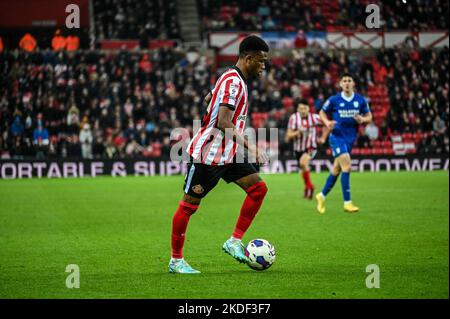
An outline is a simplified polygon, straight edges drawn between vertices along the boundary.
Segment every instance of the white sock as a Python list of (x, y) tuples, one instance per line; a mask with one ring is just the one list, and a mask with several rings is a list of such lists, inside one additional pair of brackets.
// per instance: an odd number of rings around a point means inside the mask
[(350, 204), (352, 202), (350, 201), (344, 201), (344, 205)]
[(171, 261), (175, 262), (185, 259), (183, 258), (175, 258), (171, 257)]
[(241, 242), (241, 239), (236, 238), (232, 236), (229, 238), (233, 241), (237, 241)]
[(319, 196), (322, 197), (324, 200), (326, 198), (324, 194), (321, 192), (320, 191)]

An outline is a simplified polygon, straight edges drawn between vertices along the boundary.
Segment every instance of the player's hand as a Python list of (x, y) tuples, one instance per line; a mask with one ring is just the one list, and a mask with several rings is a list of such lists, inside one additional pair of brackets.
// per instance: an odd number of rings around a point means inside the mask
[(258, 165), (263, 165), (269, 162), (269, 157), (265, 151), (259, 148), (256, 148), (256, 161)]
[(334, 130), (333, 129), (335, 126), (337, 122), (335, 121), (327, 121), (329, 122), (325, 123), (326, 127), (330, 130)]
[(362, 124), (364, 123), (364, 119), (361, 115), (357, 114), (354, 116), (354, 118), (358, 124)]
[(325, 144), (326, 140), (325, 138), (319, 137), (317, 140), (318, 144), (322, 145)]

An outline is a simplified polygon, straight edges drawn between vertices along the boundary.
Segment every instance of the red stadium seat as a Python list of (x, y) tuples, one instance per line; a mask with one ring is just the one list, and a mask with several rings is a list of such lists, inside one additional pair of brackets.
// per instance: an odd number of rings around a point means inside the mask
[(381, 146), (384, 148), (392, 148), (392, 142), (388, 140), (384, 140), (386, 141), (382, 141)]
[(375, 140), (371, 142), (371, 145), (374, 147), (380, 147), (381, 145), (381, 141), (377, 140)]
[(383, 148), (377, 147), (373, 148), (372, 149), (372, 154), (375, 155), (382, 155), (383, 153)]

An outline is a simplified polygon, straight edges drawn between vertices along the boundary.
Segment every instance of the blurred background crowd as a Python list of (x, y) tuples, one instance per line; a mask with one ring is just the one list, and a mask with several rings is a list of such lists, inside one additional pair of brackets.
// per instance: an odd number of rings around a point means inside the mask
[[(210, 56), (196, 49), (180, 46), (135, 50), (101, 50), (95, 47), (83, 48), (83, 40), (69, 38), (72, 34), (56, 29), (51, 45), (42, 48), (32, 35), (16, 46), (4, 46), (0, 36), (0, 157), (5, 158), (105, 158), (142, 157), (155, 158), (168, 157), (172, 143), (170, 133), (173, 128), (182, 127), (192, 130), (193, 120), (200, 119), (207, 106), (203, 100), (225, 67)], [(394, 155), (396, 138), (413, 146), (407, 152), (422, 154), (449, 154), (448, 126), (449, 108), (449, 48), (421, 48), (415, 45), (401, 48), (384, 48), (367, 51), (336, 49), (293, 49), (288, 54), (272, 56), (262, 80), (249, 79), (250, 113), (248, 124), (253, 127), (279, 128), (280, 155), (290, 155), (291, 146), (283, 140), (288, 118), (295, 110), (295, 98), (307, 98), (313, 111), (318, 112), (326, 99), (338, 90), (337, 78), (344, 71), (354, 75), (358, 91), (366, 97), (374, 115), (374, 123), (361, 129), (354, 152), (358, 154)], [(234, 31), (363, 30), (366, 1), (349, 0), (333, 1), (255, 1), (199, 0), (193, 2), (197, 8), (203, 37), (212, 30)], [(177, 1), (97, 0), (93, 2), (96, 39), (177, 39), (183, 43), (180, 21), (180, 11)], [(382, 5), (383, 30), (411, 29), (416, 31), (448, 29), (448, 1), (416, 1), (416, 6), (408, 6), (406, 10), (397, 2)]]
[(252, 31), (291, 31), (302, 30), (306, 31), (317, 30), (335, 31), (348, 30), (365, 31), (366, 27), (364, 23), (367, 17), (366, 6), (373, 3), (380, 7), (380, 16), (385, 17), (381, 26), (381, 30), (406, 30), (419, 31), (440, 29), (444, 30), (448, 29), (448, 1), (442, 0), (426, 1), (410, 1), (414, 5), (405, 7), (403, 1), (340, 0), (321, 1), (317, 0), (278, 0), (273, 1), (261, 0), (238, 1), (234, 0), (198, 0), (198, 6), (202, 20), (203, 30), (237, 31), (241, 30)]
[[(206, 106), (202, 100), (224, 69), (213, 69), (211, 60), (198, 54), (189, 60), (184, 53), (171, 49), (161, 49), (146, 53), (86, 51), (71, 53), (49, 51), (31, 54), (16, 51), (1, 54), (0, 125), (0, 149), (12, 157), (33, 156), (41, 149), (45, 155), (57, 157), (81, 156), (86, 158), (111, 157), (123, 157), (139, 155), (154, 157), (169, 154), (171, 129), (177, 127), (192, 128), (192, 120), (201, 118)], [(318, 111), (325, 100), (336, 91), (337, 78), (341, 72), (350, 72), (355, 75), (359, 93), (366, 95), (375, 117), (374, 124), (361, 131), (357, 148), (378, 148), (381, 142), (385, 142), (380, 154), (391, 154), (391, 135), (400, 134), (417, 142), (417, 151), (427, 153), (448, 153), (448, 65), (448, 49), (440, 51), (422, 50), (414, 51), (379, 50), (376, 56), (362, 60), (353, 53), (342, 51), (311, 53), (295, 52), (291, 58), (275, 59), (267, 69), (263, 80), (254, 79), (249, 82), (252, 127), (276, 127), (280, 129), (280, 140), (283, 144), (284, 132), (296, 98), (307, 98)], [(288, 151), (289, 145), (281, 145), (281, 150)]]

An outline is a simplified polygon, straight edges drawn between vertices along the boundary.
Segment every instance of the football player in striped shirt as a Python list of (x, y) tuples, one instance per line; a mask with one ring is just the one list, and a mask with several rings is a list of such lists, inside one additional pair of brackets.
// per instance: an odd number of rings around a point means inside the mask
[(291, 115), (288, 123), (287, 136), (286, 136), (288, 140), (293, 140), (293, 150), (299, 164), (299, 171), (302, 176), (304, 183), (304, 198), (312, 199), (314, 192), (314, 186), (311, 181), (310, 176), (310, 162), (314, 157), (317, 151), (317, 143), (322, 144), (325, 139), (325, 136), (318, 137), (316, 127), (323, 125), (319, 115), (310, 112), (310, 108), (306, 99), (301, 99), (296, 101), (297, 108), (297, 112)]
[(169, 272), (174, 273), (192, 274), (199, 273), (186, 262), (183, 256), (183, 250), (185, 235), (189, 220), (199, 207), (201, 201), (216, 185), (221, 178), (228, 183), (233, 182), (242, 188), (247, 195), (241, 208), (237, 223), (231, 236), (222, 247), (224, 251), (240, 262), (248, 262), (241, 240), (255, 217), (261, 206), (268, 189), (265, 183), (260, 177), (256, 166), (248, 160), (240, 161), (236, 153), (238, 148), (245, 148), (248, 153), (248, 158), (254, 158), (257, 165), (261, 165), (269, 161), (266, 153), (248, 140), (243, 137), (243, 133), (248, 110), (248, 96), (246, 80), (250, 77), (256, 77), (262, 74), (268, 58), (269, 47), (262, 39), (256, 36), (250, 36), (241, 41), (239, 48), (239, 58), (235, 66), (225, 71), (217, 81), (214, 88), (205, 99), (208, 104), (208, 108), (202, 120), (202, 125), (186, 149), (192, 160), (188, 164), (184, 187), (184, 193), (172, 221), (172, 235), (171, 240), (172, 248), (171, 259), (169, 263)]

